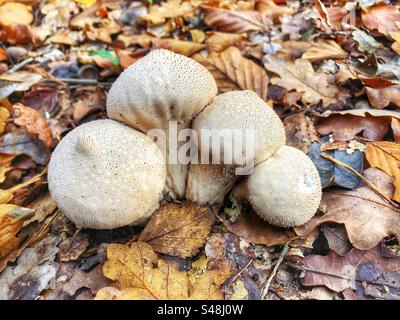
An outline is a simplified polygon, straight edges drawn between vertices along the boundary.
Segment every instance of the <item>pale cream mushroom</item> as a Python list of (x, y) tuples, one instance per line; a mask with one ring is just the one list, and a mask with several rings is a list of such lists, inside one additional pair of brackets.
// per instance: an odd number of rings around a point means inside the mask
[(288, 146), (284, 146), (276, 151), (274, 155), (257, 166), (254, 171), (245, 182), (245, 187), (243, 184), (238, 186), (235, 193), (239, 198), (243, 197), (243, 192), (247, 192), (247, 198), (254, 209), (261, 218), (274, 225), (282, 227), (292, 227), (302, 225), (311, 219), (318, 209), (322, 195), (320, 178), (317, 170), (313, 163), (306, 154), (299, 150)]
[(139, 224), (143, 222), (158, 208), (165, 182), (166, 174), (165, 160), (157, 145), (148, 137), (142, 133), (113, 120), (97, 120), (79, 126), (66, 135), (57, 146), (50, 160), (48, 171), (48, 181), (51, 194), (61, 211), (80, 228), (111, 229), (131, 224)]
[(184, 142), (178, 142), (173, 151), (168, 149), (170, 139), (167, 131), (170, 125), (170, 121), (176, 121), (178, 134), (182, 128), (189, 128), (192, 120), (217, 94), (217, 85), (211, 73), (199, 63), (189, 58), (164, 49), (152, 50), (148, 55), (134, 63), (125, 70), (114, 83), (110, 90), (107, 100), (107, 112), (109, 117), (122, 122), (145, 133), (152, 129), (161, 129), (166, 133), (165, 137), (167, 146), (165, 154), (167, 163), (166, 195), (172, 199), (182, 199), (185, 194), (188, 165), (180, 163), (178, 159), (169, 159), (169, 155), (177, 151)]
[[(186, 194), (186, 198), (194, 202), (202, 204), (221, 204), (225, 194), (229, 191), (240, 176), (236, 171), (239, 167), (252, 162), (256, 165), (268, 158), (280, 147), (285, 144), (285, 129), (277, 114), (253, 91), (233, 91), (219, 95), (194, 119), (192, 128), (196, 131), (199, 137), (199, 160), (203, 156), (213, 159), (220, 159), (220, 163), (210, 165), (199, 163), (190, 165)], [(202, 139), (202, 134), (206, 129), (211, 135), (211, 139)], [(220, 147), (214, 148), (212, 144), (220, 142)], [(227, 163), (228, 156), (232, 156), (232, 161)], [(239, 155), (238, 159), (233, 155)]]

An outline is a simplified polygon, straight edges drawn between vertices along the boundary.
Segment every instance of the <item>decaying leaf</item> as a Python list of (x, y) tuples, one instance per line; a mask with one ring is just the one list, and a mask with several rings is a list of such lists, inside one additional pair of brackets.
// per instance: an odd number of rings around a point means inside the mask
[(220, 91), (229, 91), (236, 87), (245, 90), (254, 90), (264, 101), (266, 98), (268, 83), (268, 77), (264, 69), (252, 61), (243, 57), (238, 48), (232, 46), (219, 54), (215, 53), (211, 53), (206, 60), (199, 59), (199, 62), (203, 63), (215, 77)]
[(138, 240), (150, 244), (155, 251), (161, 253), (184, 258), (195, 255), (205, 242), (215, 218), (209, 207), (204, 207), (191, 203), (186, 202), (182, 204), (172, 203), (164, 203), (151, 217), (145, 228), (142, 232)]
[(375, 89), (375, 88), (366, 87), (366, 91), (370, 102), (373, 107), (378, 109), (382, 109), (386, 107), (390, 104), (393, 103), (395, 106), (400, 107), (400, 86), (390, 86), (388, 87)]
[(379, 168), (394, 178), (395, 193), (394, 193), (392, 198), (397, 201), (400, 201), (400, 172), (399, 168), (400, 164), (400, 144), (390, 142), (386, 141), (376, 141), (376, 142), (367, 143), (365, 152), (366, 158), (370, 165), (373, 167)]
[[(322, 223), (331, 222), (342, 224), (345, 226), (349, 239), (353, 246), (361, 250), (368, 250), (378, 245), (381, 240), (387, 236), (394, 235), (400, 240), (400, 215), (398, 210), (394, 208), (368, 187), (363, 185), (362, 187), (350, 191), (336, 190), (325, 192), (323, 195), (320, 207), (325, 213), (324, 215), (315, 217), (303, 226), (295, 228), (295, 232), (301, 236), (305, 236)], [(380, 176), (386, 186), (386, 192), (390, 191), (392, 181), (391, 177), (383, 173)]]
[(261, 14), (256, 11), (237, 11), (227, 10), (213, 7), (203, 6), (201, 8), (204, 13), (205, 17), (205, 22), (210, 26), (219, 31), (226, 32), (237, 33), (241, 33), (249, 31), (261, 31), (264, 29), (264, 25)]
[(317, 73), (314, 70), (311, 62), (302, 59), (298, 59), (293, 62), (285, 61), (273, 56), (267, 56), (265, 60), (265, 66), (267, 70), (276, 74), (280, 77), (278, 78), (272, 78), (271, 83), (275, 84), (287, 89), (289, 91), (294, 90), (303, 93), (302, 99), (305, 104), (317, 104), (321, 102), (325, 106), (336, 103), (337, 99), (338, 89), (332, 80), (330, 80), (327, 74)]
[(179, 270), (177, 263), (171, 260), (164, 260), (158, 259), (156, 253), (152, 250), (151, 246), (145, 243), (138, 242), (133, 243), (129, 246), (123, 245), (111, 244), (107, 249), (107, 255), (108, 259), (105, 263), (103, 269), (104, 275), (108, 278), (117, 282), (118, 288), (106, 287), (100, 290), (96, 295), (96, 299), (103, 300), (139, 300), (168, 299), (172, 300), (181, 299), (217, 299), (222, 297), (219, 287), (227, 278), (231, 274), (219, 274), (216, 270), (207, 271), (198, 278), (195, 285), (191, 286), (189, 282), (187, 272)]
[(14, 2), (7, 2), (0, 6), (0, 25), (7, 26), (14, 24), (28, 25), (32, 23), (33, 17), (31, 7), (22, 3)]
[(238, 43), (246, 38), (245, 34), (226, 33), (224, 32), (212, 32), (208, 33), (209, 36), (206, 41), (207, 48), (208, 48), (210, 52), (221, 52), (223, 51), (229, 47), (234, 45)]
[(335, 253), (331, 251), (327, 256), (312, 255), (305, 258), (304, 263), (305, 276), (301, 280), (302, 284), (308, 286), (316, 286), (320, 285), (325, 286), (336, 292), (341, 292), (347, 289), (351, 289), (356, 290), (361, 287), (366, 295), (368, 295), (368, 289), (372, 289), (371, 287), (383, 292), (388, 291), (394, 295), (400, 296), (400, 283), (399, 270), (400, 258), (384, 258), (381, 254), (378, 246), (367, 251), (353, 250), (344, 257), (339, 256)]
[(364, 26), (370, 30), (377, 30), (381, 33), (387, 36), (390, 36), (390, 33), (398, 30), (396, 23), (396, 21), (400, 21), (400, 11), (396, 6), (387, 4), (382, 2), (374, 6), (370, 7), (362, 12), (362, 19)]

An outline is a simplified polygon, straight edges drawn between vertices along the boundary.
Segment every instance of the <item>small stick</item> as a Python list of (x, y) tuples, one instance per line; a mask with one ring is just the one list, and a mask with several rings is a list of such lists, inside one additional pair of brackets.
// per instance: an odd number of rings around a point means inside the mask
[(31, 57), (30, 57), (26, 59), (17, 64), (16, 64), (11, 68), (7, 71), (9, 72), (12, 73), (10, 72), (15, 72), (22, 68), (26, 65), (34, 61), (35, 58)]
[(231, 280), (227, 285), (228, 288), (243, 272), (252, 264), (254, 260), (252, 259), (250, 259), (250, 260), (243, 269), (240, 270)]
[(277, 272), (278, 269), (287, 253), (288, 253), (289, 249), (289, 242), (287, 243), (286, 243), (282, 250), (278, 260), (274, 267), (274, 268), (264, 287), (263, 292), (261, 298), (263, 300), (265, 300), (269, 290), (270, 285)]
[(351, 167), (325, 153), (321, 153), (321, 156), (326, 159), (350, 171), (362, 180), (376, 193), (380, 196), (386, 201), (393, 206), (398, 209), (400, 206), (393, 201), (385, 195), (372, 183), (366, 178)]

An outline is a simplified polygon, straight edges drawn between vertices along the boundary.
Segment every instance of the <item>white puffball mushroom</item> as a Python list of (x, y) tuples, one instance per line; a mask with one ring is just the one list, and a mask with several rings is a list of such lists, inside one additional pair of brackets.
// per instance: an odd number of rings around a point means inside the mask
[(69, 132), (60, 142), (53, 153), (48, 167), (48, 180), (50, 193), (61, 211), (80, 228), (105, 229), (111, 229), (132, 224), (139, 224), (143, 222), (158, 208), (165, 182), (166, 174), (165, 160), (162, 153), (154, 142), (144, 134), (113, 120), (96, 120), (82, 125)]
[(320, 178), (317, 170), (313, 163), (306, 154), (299, 150), (288, 146), (284, 146), (276, 151), (274, 155), (257, 166), (252, 174), (248, 177), (247, 184), (248, 199), (253, 208), (261, 218), (274, 225), (282, 227), (292, 227), (302, 225), (311, 219), (318, 209), (322, 195)]
[[(167, 160), (167, 170), (166, 193), (170, 199), (182, 199), (185, 194), (188, 166), (187, 164), (172, 163), (168, 161), (169, 153), (176, 150), (168, 150), (169, 136), (167, 132), (171, 121), (176, 121), (178, 133), (182, 129), (190, 127), (191, 122), (196, 115), (201, 112), (217, 93), (217, 86), (215, 80), (209, 71), (199, 63), (187, 57), (165, 49), (158, 49), (152, 51), (147, 55), (131, 65), (119, 76), (110, 89), (107, 99), (107, 114), (111, 118), (122, 122), (145, 133), (152, 129), (161, 129), (165, 132), (166, 144), (165, 156)], [(182, 145), (182, 141), (177, 143), (177, 149)]]
[[(277, 114), (253, 91), (245, 90), (228, 92), (215, 97), (212, 101), (195, 119), (192, 126), (199, 136), (199, 153), (213, 158), (220, 157), (221, 163), (213, 165), (195, 164), (190, 165), (186, 195), (187, 199), (200, 204), (221, 204), (225, 195), (233, 186), (235, 182), (240, 176), (236, 176), (236, 169), (246, 163), (252, 164), (248, 161), (253, 161), (255, 165), (270, 157), (277, 149), (285, 144), (285, 132), (283, 124)], [(211, 136), (216, 140), (202, 139), (202, 134), (204, 130), (217, 133)], [(221, 147), (215, 148), (211, 145), (218, 139)], [(226, 163), (225, 158), (231, 156), (233, 161)], [(243, 138), (239, 139), (234, 134), (238, 134)], [(235, 158), (234, 154), (239, 155), (239, 159)], [(218, 138), (217, 134), (221, 134), (221, 139)]]

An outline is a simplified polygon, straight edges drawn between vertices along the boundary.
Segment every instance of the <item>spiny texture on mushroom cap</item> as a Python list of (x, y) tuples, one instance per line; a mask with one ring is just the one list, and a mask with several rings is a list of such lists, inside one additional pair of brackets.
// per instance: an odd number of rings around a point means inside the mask
[[(254, 160), (256, 164), (262, 162), (273, 154), (275, 150), (285, 144), (285, 132), (283, 124), (276, 113), (253, 91), (243, 90), (245, 91), (233, 91), (222, 94), (213, 99), (209, 106), (197, 116), (193, 122), (193, 128), (199, 134), (200, 146), (201, 152), (208, 149), (213, 157), (217, 156), (208, 146), (208, 141), (202, 141), (200, 131), (204, 129), (213, 130), (220, 130), (227, 129), (231, 131), (236, 130), (245, 136), (246, 130), (253, 130), (254, 144)], [(223, 159), (224, 154), (222, 150), (228, 151), (232, 154), (233, 150), (229, 146), (245, 151), (246, 142), (241, 146), (236, 143), (232, 140), (221, 141), (221, 150), (216, 151), (220, 153), (221, 159)]]
[(291, 147), (285, 146), (277, 150), (277, 151), (272, 157), (257, 166), (254, 171), (248, 179), (248, 184), (249, 200), (254, 209), (260, 217), (272, 224), (283, 227), (291, 227), (301, 225), (305, 223), (313, 217), (317, 210), (321, 199), (321, 184), (319, 174), (312, 161), (303, 152)]
[[(107, 98), (107, 112), (109, 117), (127, 124), (145, 133), (154, 128), (166, 130), (170, 125), (169, 121), (177, 121), (177, 130), (189, 127), (192, 120), (210, 101), (217, 93), (217, 85), (211, 73), (199, 63), (189, 58), (164, 49), (153, 50), (153, 51), (127, 68), (112, 85)], [(188, 169), (187, 165), (168, 163), (165, 193), (169, 199), (183, 199), (185, 192)], [(169, 159), (169, 154), (178, 151), (166, 148), (165, 158)], [(168, 148), (169, 135), (166, 133), (166, 144)], [(178, 142), (178, 147), (184, 142)]]
[(49, 189), (60, 210), (79, 227), (98, 229), (111, 229), (134, 223), (140, 223), (151, 215), (158, 205), (165, 181), (166, 171), (163, 155), (156, 145), (146, 135), (112, 120), (97, 120), (82, 125), (73, 130), (64, 137), (58, 145), (53, 154), (49, 164), (48, 175)]
[(185, 127), (210, 101), (217, 93), (217, 85), (211, 73), (199, 63), (189, 58), (164, 49), (154, 50), (127, 68), (112, 85), (107, 98), (107, 113), (110, 118), (118, 120), (144, 132), (154, 128), (167, 128), (169, 120), (175, 120)]

